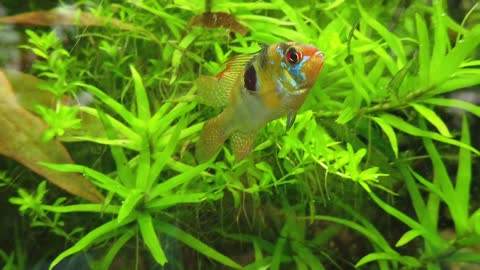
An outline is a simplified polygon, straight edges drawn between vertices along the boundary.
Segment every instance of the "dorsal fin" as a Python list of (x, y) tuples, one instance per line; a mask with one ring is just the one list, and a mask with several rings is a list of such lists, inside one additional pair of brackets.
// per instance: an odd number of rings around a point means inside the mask
[(216, 76), (218, 80), (221, 80), (227, 83), (226, 85), (230, 85), (233, 86), (237, 79), (243, 72), (248, 62), (252, 60), (255, 55), (256, 54), (245, 54), (243, 55), (239, 55), (232, 57), (228, 60), (225, 63), (225, 67), (223, 71), (221, 72)]
[(201, 76), (196, 80), (197, 92), (200, 97), (200, 102), (204, 103), (211, 106), (220, 107), (224, 106), (228, 103), (228, 99), (231, 91), (240, 76), (243, 76), (245, 68), (249, 61), (251, 61), (255, 55), (253, 54), (246, 55), (241, 55), (235, 56), (226, 61), (224, 70), (215, 77), (207, 76)]

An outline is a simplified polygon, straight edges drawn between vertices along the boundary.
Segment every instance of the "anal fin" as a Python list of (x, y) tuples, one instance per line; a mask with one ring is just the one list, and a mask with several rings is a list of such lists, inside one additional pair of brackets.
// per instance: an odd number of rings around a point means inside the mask
[(257, 132), (246, 133), (239, 131), (234, 131), (231, 137), (231, 142), (234, 154), (237, 162), (243, 160), (251, 151), (255, 142), (257, 136)]
[(222, 114), (221, 114), (207, 121), (204, 125), (201, 133), (200, 138), (196, 145), (196, 157), (199, 162), (204, 162), (210, 159), (221, 147), (225, 141), (228, 135), (226, 134), (225, 127), (222, 120)]

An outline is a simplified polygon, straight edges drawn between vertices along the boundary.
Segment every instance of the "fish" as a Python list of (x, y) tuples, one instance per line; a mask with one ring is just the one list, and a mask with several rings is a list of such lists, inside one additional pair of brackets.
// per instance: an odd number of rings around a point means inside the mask
[(258, 53), (233, 56), (225, 64), (225, 69), (216, 76), (200, 75), (195, 84), (200, 103), (216, 107), (223, 107), (224, 109), (221, 113), (205, 122), (198, 141), (195, 147), (195, 156), (199, 162), (205, 162), (212, 158), (220, 149), (228, 138), (231, 142), (233, 153), (237, 162), (243, 160), (251, 151), (260, 130), (270, 122), (286, 115), (287, 119), (287, 130), (294, 124), (296, 113), (303, 103), (322, 70), (325, 58), (325, 54), (313, 45), (304, 44), (296, 42), (282, 42), (269, 45), (263, 45)]

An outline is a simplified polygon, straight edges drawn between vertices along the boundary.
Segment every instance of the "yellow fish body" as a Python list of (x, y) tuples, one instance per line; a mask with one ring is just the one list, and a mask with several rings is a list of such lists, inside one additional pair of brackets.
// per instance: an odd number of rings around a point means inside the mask
[(288, 115), (287, 122), (287, 130), (293, 124), (297, 110), (301, 106), (322, 69), (325, 56), (315, 46), (292, 42), (285, 42), (263, 47), (261, 51), (253, 55), (241, 55), (233, 57), (228, 61), (225, 70), (215, 77), (202, 76), (196, 81), (197, 91), (204, 103), (213, 106), (225, 106), (224, 111), (206, 122), (196, 146), (196, 158), (201, 162), (208, 160), (221, 148), (226, 139), (230, 137), (234, 154), (237, 161), (244, 159), (251, 151), (259, 130), (272, 120)]

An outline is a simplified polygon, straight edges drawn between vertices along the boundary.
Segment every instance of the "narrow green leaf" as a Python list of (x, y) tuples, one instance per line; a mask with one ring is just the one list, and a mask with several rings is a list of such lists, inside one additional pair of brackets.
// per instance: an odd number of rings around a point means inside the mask
[(422, 176), (414, 171), (412, 171), (414, 170), (410, 168), (409, 167), (410, 171), (415, 178), (419, 182), (426, 187), (428, 191), (434, 194), (440, 198), (442, 200), (448, 204), (450, 203), (450, 202), (444, 193), (440, 188), (440, 187), (430, 182)]
[(123, 202), (117, 217), (118, 222), (122, 222), (124, 219), (128, 217), (137, 205), (140, 200), (144, 197), (144, 195), (143, 191), (137, 189), (133, 189)]
[(47, 205), (43, 205), (42, 208), (43, 210), (52, 212), (57, 213), (62, 213), (83, 212), (89, 212), (106, 213), (117, 214), (119, 211), (120, 207), (115, 205), (90, 204), (75, 204), (73, 205), (57, 206)]
[(49, 168), (62, 172), (75, 172), (79, 173), (84, 174), (94, 180), (94, 184), (102, 188), (103, 189), (111, 191), (116, 193), (120, 196), (124, 198), (128, 195), (129, 192), (127, 188), (111, 178), (106, 175), (82, 165), (70, 164), (61, 164), (39, 163), (42, 165)]
[(144, 213), (138, 216), (138, 222), (141, 234), (144, 241), (149, 250), (156, 262), (162, 266), (167, 263), (167, 259), (161, 246), (157, 235), (154, 229), (153, 222), (151, 215), (147, 213)]
[[(126, 220), (122, 223), (118, 223), (117, 220), (113, 220), (106, 223), (98, 227), (91, 231), (82, 238), (76, 242), (73, 246), (59, 254), (52, 262), (49, 267), (50, 270), (54, 269), (55, 266), (61, 261), (67, 257), (86, 249), (88, 246), (104, 235), (113, 231), (119, 228), (132, 221), (131, 218), (130, 220)], [(117, 233), (123, 233), (120, 229)], [(116, 235), (113, 233), (112, 237)]]
[(390, 143), (392, 150), (393, 151), (396, 158), (398, 158), (398, 143), (396, 135), (392, 127), (392, 126), (385, 122), (382, 118), (376, 117), (369, 117), (373, 120), (379, 125), (382, 130), (386, 135)]
[[(118, 137), (123, 137), (127, 138), (132, 141), (136, 141), (140, 139), (140, 136), (134, 131), (128, 127), (126, 126), (121, 122), (114, 118), (109, 115), (105, 115), (105, 116), (111, 124), (114, 130), (121, 134), (122, 135)], [(81, 106), (80, 111), (88, 114), (98, 118), (100, 117), (97, 108), (93, 108), (89, 107)]]
[(416, 21), (416, 25), (418, 40), (418, 51), (419, 67), (418, 71), (420, 79), (425, 85), (428, 85), (430, 80), (430, 53), (431, 53), (430, 49), (430, 45), (429, 32), (424, 18), (420, 14), (416, 13), (415, 15)]
[(162, 171), (164, 167), (170, 159), (174, 152), (178, 142), (180, 133), (186, 126), (186, 118), (181, 118), (177, 124), (172, 129), (173, 129), (169, 142), (165, 147), (164, 151), (159, 152), (159, 154), (154, 156), (154, 161), (151, 168), (149, 178), (152, 179), (157, 179), (158, 176)]
[(146, 132), (143, 132), (141, 141), (140, 146), (137, 164), (136, 177), (135, 183), (137, 188), (146, 192), (150, 189), (156, 179), (149, 178), (150, 174), (152, 158), (151, 151), (151, 146)]
[(446, 137), (452, 137), (452, 136), (443, 120), (432, 110), (420, 104), (419, 104), (414, 103), (410, 105), (419, 113), (438, 130), (440, 134)]
[(380, 252), (375, 252), (377, 253), (371, 253), (365, 256), (358, 261), (355, 265), (356, 268), (361, 266), (372, 261), (385, 260), (395, 261), (407, 266), (416, 268), (422, 266), (422, 264), (419, 260), (414, 257), (408, 256), (403, 256)]
[(301, 261), (305, 263), (307, 267), (307, 269), (324, 270), (325, 268), (321, 262), (321, 258), (318, 256), (313, 254), (311, 249), (305, 246), (298, 241), (294, 241), (296, 242), (292, 243), (292, 247), (295, 252)]
[(403, 82), (408, 78), (407, 76), (411, 70), (411, 69), (413, 65), (417, 59), (416, 54), (407, 62), (407, 64), (402, 67), (393, 77), (390, 81), (387, 86), (387, 90), (391, 95), (395, 102), (398, 102), (401, 97), (402, 99), (405, 94), (400, 92), (400, 88)]
[[(480, 26), (478, 25), (473, 28), (473, 29), (466, 33), (465, 37), (460, 41), (456, 45), (446, 56), (441, 55), (441, 61), (436, 66), (432, 67), (431, 71), (436, 73), (431, 75), (431, 78), (435, 79), (436, 84), (444, 81), (451, 77), (452, 75), (459, 67), (469, 54), (476, 50), (480, 42)], [(438, 2), (442, 2), (441, 0), (437, 0)], [(437, 27), (434, 29), (437, 30)]]
[(130, 69), (132, 74), (132, 78), (134, 83), (134, 87), (136, 96), (137, 108), (137, 115), (139, 119), (145, 122), (149, 121), (151, 117), (150, 106), (149, 99), (142, 81), (141, 77), (133, 65), (130, 65)]
[(386, 42), (395, 54), (398, 60), (399, 65), (402, 66), (406, 64), (406, 56), (405, 51), (400, 39), (394, 34), (384, 26), (376, 19), (370, 16), (370, 15), (361, 5), (359, 0), (357, 0), (357, 5), (359, 8), (360, 13), (362, 17), (368, 25), (374, 29)]
[[(187, 51), (188, 46), (199, 36), (200, 32), (194, 31), (189, 31), (183, 38), (178, 45), (178, 47), (174, 52), (172, 58), (172, 67), (176, 70), (180, 65), (182, 61), (181, 60), (183, 56), (185, 51)], [(174, 82), (176, 78), (176, 72), (175, 72), (170, 81), (170, 84)]]
[(128, 230), (123, 234), (113, 243), (111, 247), (101, 261), (99, 267), (100, 270), (106, 270), (110, 269), (110, 267), (114, 259), (120, 250), (135, 234), (134, 230)]
[(461, 100), (456, 99), (444, 98), (430, 98), (428, 99), (422, 101), (422, 102), (430, 104), (439, 106), (443, 106), (455, 108), (467, 111), (477, 116), (478, 117), (480, 117), (480, 106), (478, 106), (469, 102)]
[(129, 110), (99, 89), (91, 85), (83, 83), (75, 83), (76, 86), (85, 88), (96, 96), (100, 101), (108, 106), (121, 116), (121, 117), (135, 129), (140, 129), (142, 126), (142, 122), (133, 115)]
[(419, 236), (421, 236), (421, 234), (419, 231), (413, 230), (409, 230), (401, 236), (401, 237), (397, 242), (395, 245), (395, 247), (400, 247), (408, 243)]
[(183, 116), (196, 107), (195, 101), (190, 103), (179, 103), (165, 115), (160, 115), (155, 114), (149, 123), (149, 130), (152, 137), (158, 139), (159, 142), (162, 142), (163, 135), (168, 132), (171, 125), (173, 121), (174, 121), (178, 118)]
[[(110, 145), (110, 148), (117, 170), (120, 181), (127, 187), (130, 188), (134, 188), (134, 177), (132, 171), (128, 165), (128, 161), (123, 148), (116, 145)], [(109, 140), (113, 140), (117, 139), (117, 135), (113, 128), (112, 124), (109, 119), (101, 109), (97, 109), (99, 119), (100, 119), (104, 126), (106, 134)]]
[(316, 215), (307, 217), (303, 219), (310, 219), (319, 220), (337, 223), (347, 227), (361, 234), (377, 245), (385, 251), (389, 252), (396, 253), (388, 244), (382, 236), (375, 230), (370, 230), (370, 227), (368, 226), (365, 227), (357, 223), (347, 219), (339, 218), (331, 216), (321, 215)]
[[(273, 270), (277, 270), (281, 269), (280, 265), (281, 265), (282, 260), (285, 247), (287, 242), (287, 238), (285, 237), (279, 237), (275, 245), (274, 251), (272, 255), (272, 259), (271, 268)], [(281, 235), (285, 234), (288, 229), (289, 231), (289, 228), (285, 228), (287, 227), (285, 225), (282, 229)]]
[[(433, 12), (432, 19), (434, 38), (433, 43), (432, 56), (430, 64), (430, 77), (435, 83), (439, 81), (438, 76), (439, 71), (445, 67), (445, 66), (451, 64), (444, 61), (445, 55), (447, 51), (447, 45), (449, 41), (447, 31), (443, 17), (445, 16), (445, 11), (443, 5), (444, 0), (434, 0), (432, 4), (433, 8)], [(443, 80), (444, 78), (440, 79)]]
[(240, 269), (243, 267), (224, 255), (220, 253), (211, 247), (205, 244), (190, 234), (173, 225), (160, 221), (158, 221), (156, 227), (159, 231), (176, 239), (182, 242), (186, 245), (192, 248), (198, 252), (229, 267), (236, 269)]
[(479, 151), (471, 146), (450, 138), (447, 138), (437, 133), (432, 132), (421, 129), (410, 124), (406, 122), (402, 119), (396, 116), (389, 114), (382, 114), (380, 117), (393, 127), (401, 131), (414, 136), (429, 138), (437, 141), (453, 145), (464, 148), (473, 152), (476, 154), (480, 155)]
[[(472, 160), (471, 153), (465, 149), (460, 148), (459, 152), (458, 161), (458, 167), (457, 172), (455, 192), (458, 203), (458, 207), (459, 215), (463, 217), (468, 218), (468, 214), (471, 188), (472, 174)], [(470, 145), (470, 132), (468, 122), (466, 116), (463, 116), (462, 123), (461, 142)], [(467, 228), (457, 228), (457, 232), (460, 236), (467, 232), (461, 230)]]
[(210, 163), (204, 163), (195, 167), (190, 170), (175, 176), (153, 187), (151, 191), (148, 195), (148, 198), (151, 200), (163, 194), (168, 192), (172, 189), (182, 184), (191, 180), (195, 176), (210, 166)]
[(159, 211), (179, 204), (190, 203), (199, 203), (207, 199), (207, 193), (192, 193), (188, 194), (176, 194), (158, 198), (152, 200), (146, 204), (145, 209), (152, 209), (152, 211)]
[(364, 99), (367, 104), (370, 104), (371, 100), (371, 98), (368, 92), (360, 82), (357, 77), (358, 76), (364, 76), (364, 74), (357, 74), (357, 72), (352, 71), (352, 69), (351, 65), (348, 65), (343, 61), (339, 63), (342, 65), (342, 68), (346, 73), (348, 77), (353, 85), (356, 92), (358, 94)]

